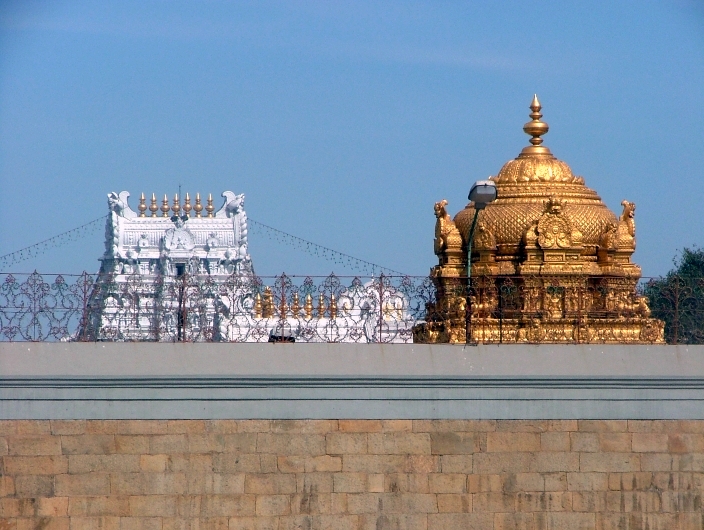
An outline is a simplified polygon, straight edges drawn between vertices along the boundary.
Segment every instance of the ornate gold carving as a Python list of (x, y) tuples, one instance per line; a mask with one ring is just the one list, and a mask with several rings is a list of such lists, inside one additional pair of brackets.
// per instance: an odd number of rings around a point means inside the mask
[[(524, 131), (531, 136), (530, 145), (522, 150), (517, 158), (506, 163), (494, 179), (499, 196), (480, 213), (472, 251), (472, 285), (470, 290), (465, 276), (467, 235), (475, 212), (471, 202), (450, 221), (444, 200), (435, 204), (436, 221), (434, 249), (440, 263), (430, 271), (436, 291), (436, 301), (428, 305), (426, 323), (414, 327), (414, 340), (425, 342), (465, 342), (467, 326), (466, 303), (471, 303), (469, 340), (488, 342), (591, 342), (618, 343), (663, 342), (663, 322), (651, 318), (647, 300), (635, 291), (641, 269), (630, 260), (635, 247), (634, 203), (622, 201), (623, 211), (619, 218), (607, 208), (595, 191), (586, 187), (583, 178), (574, 175), (567, 164), (555, 158), (543, 143), (542, 137), (549, 129), (542, 119), (540, 102), (535, 96), (531, 104), (531, 121), (524, 126)], [(456, 251), (458, 237), (462, 248)]]
[(163, 213), (162, 217), (168, 217), (168, 213), (170, 209), (167, 195), (165, 193), (161, 208), (162, 213)]
[(213, 202), (212, 194), (209, 194), (207, 201), (206, 209), (208, 218), (212, 218), (214, 209)]
[(189, 193), (186, 193), (185, 201), (184, 204), (183, 208), (184, 214), (188, 217), (190, 217), (190, 213), (192, 209)]
[(145, 213), (147, 209), (145, 196), (143, 192), (142, 191), (140, 198), (138, 209), (140, 213), (139, 212), (139, 217), (146, 217)]
[(171, 209), (173, 212), (175, 216), (179, 216), (180, 211), (181, 209), (179, 195), (175, 193), (174, 197), (173, 204)]

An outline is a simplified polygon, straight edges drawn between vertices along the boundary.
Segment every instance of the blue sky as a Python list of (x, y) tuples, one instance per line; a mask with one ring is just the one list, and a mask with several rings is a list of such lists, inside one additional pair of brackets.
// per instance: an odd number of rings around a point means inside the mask
[[(413, 274), (425, 274), (436, 261), (432, 251), (434, 201), (446, 198), (453, 214), (464, 206), (471, 183), (495, 174), (528, 143), (522, 129), (533, 93), (538, 92), (550, 130), (544, 142), (595, 190), (616, 213), (623, 198), (636, 202), (637, 248), (635, 258), (647, 276), (666, 273), (678, 249), (704, 243), (702, 215), (704, 151), (704, 8), (700, 2), (471, 2), (194, 2), (138, 1), (0, 2), (0, 256), (106, 214), (106, 193), (129, 189), (133, 209), (141, 192), (173, 195), (179, 189), (217, 196), (226, 189), (245, 194), (248, 216), (299, 236), (390, 268)], [(258, 274), (352, 272), (252, 234), (249, 247)], [(96, 270), (103, 247), (102, 231), (13, 267), (14, 271), (75, 272)]]

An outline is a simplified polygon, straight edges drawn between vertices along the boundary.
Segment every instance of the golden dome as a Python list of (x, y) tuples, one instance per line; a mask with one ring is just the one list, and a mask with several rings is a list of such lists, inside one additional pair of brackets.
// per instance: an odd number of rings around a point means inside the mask
[[(584, 256), (595, 256), (600, 237), (610, 223), (617, 223), (617, 217), (606, 206), (596, 192), (585, 185), (583, 177), (575, 176), (568, 164), (554, 157), (548, 148), (542, 145), (542, 135), (548, 132), (548, 125), (540, 120), (540, 104), (536, 95), (530, 107), (532, 120), (524, 126), (524, 131), (531, 136), (530, 145), (524, 148), (517, 158), (506, 163), (495, 177), (490, 177), (497, 185), (497, 200), (488, 205), (479, 215), (479, 221), (494, 234), (497, 245), (497, 255), (509, 260), (520, 259), (522, 239), (527, 229), (544, 214), (546, 202), (552, 197), (564, 202), (564, 212), (574, 226), (583, 236)], [(464, 246), (474, 214), (474, 209), (471, 202), (455, 216), (454, 221), (463, 238)]]

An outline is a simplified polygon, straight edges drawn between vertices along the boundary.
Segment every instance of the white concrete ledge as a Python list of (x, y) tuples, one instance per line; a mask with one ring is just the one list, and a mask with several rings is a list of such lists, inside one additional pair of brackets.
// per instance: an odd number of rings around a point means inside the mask
[(429, 345), (87, 343), (1, 343), (0, 348), (0, 419), (226, 418), (430, 418), (563, 419), (586, 418), (617, 419), (704, 419), (704, 346), (531, 345), (469, 346)]

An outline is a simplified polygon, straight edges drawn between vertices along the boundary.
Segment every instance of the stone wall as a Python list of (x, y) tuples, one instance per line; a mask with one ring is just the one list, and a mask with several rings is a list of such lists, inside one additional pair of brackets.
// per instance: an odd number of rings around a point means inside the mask
[(703, 529), (702, 494), (704, 487), (704, 420), (637, 421), (533, 420), (252, 420), (0, 420), (0, 530), (99, 529), (400, 529), (563, 530)]

